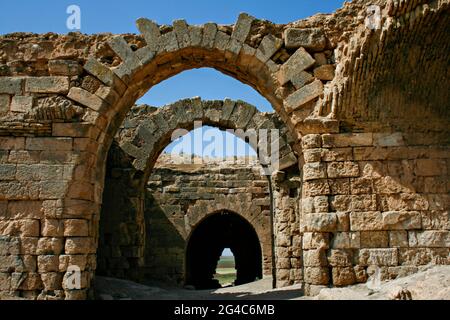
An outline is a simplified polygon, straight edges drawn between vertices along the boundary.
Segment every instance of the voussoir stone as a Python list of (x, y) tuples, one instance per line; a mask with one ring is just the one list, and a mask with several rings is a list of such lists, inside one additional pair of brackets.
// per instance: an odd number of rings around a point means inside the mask
[(302, 47), (316, 51), (320, 51), (324, 49), (326, 45), (326, 39), (322, 29), (318, 28), (308, 28), (304, 29), (296, 28), (287, 28), (284, 35), (285, 43), (286, 48), (295, 48)]

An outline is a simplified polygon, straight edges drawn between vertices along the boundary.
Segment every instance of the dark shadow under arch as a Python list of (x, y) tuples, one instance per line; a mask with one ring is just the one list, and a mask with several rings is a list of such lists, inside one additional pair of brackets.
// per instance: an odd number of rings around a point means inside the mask
[(224, 248), (230, 248), (234, 255), (237, 273), (236, 278), (235, 285), (238, 285), (251, 282), (262, 278), (262, 254), (260, 242), (254, 229), (250, 223), (239, 215), (235, 213), (227, 211), (223, 211), (210, 215), (197, 225), (191, 234), (186, 249), (186, 285), (192, 285), (197, 289), (210, 289), (220, 287), (219, 283), (213, 279), (219, 258)]

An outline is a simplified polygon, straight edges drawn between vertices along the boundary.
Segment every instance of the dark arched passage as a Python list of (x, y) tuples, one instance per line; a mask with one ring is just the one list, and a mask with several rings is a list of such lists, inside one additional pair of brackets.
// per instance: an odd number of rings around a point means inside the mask
[(221, 211), (210, 216), (202, 221), (193, 231), (187, 245), (186, 254), (186, 284), (195, 286), (196, 289), (208, 289), (220, 287), (217, 281), (213, 279), (218, 261), (224, 248), (230, 248), (235, 258), (237, 274), (235, 284), (238, 285), (254, 281), (258, 278), (262, 278), (262, 255), (260, 243), (257, 235), (254, 229), (249, 222), (237, 214), (227, 211)]

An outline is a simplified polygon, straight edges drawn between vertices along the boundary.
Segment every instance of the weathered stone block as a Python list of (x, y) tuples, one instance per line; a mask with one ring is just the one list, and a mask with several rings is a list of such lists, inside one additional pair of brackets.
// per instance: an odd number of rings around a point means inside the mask
[(359, 253), (359, 264), (363, 266), (375, 265), (380, 266), (394, 266), (398, 265), (398, 250), (395, 248), (388, 248), (386, 249), (361, 249)]
[(42, 255), (59, 255), (62, 251), (64, 246), (63, 241), (64, 243), (63, 238), (53, 238), (46, 237), (38, 239), (38, 243), (37, 250), (37, 254)]
[(350, 212), (350, 227), (352, 231), (364, 231), (383, 230), (384, 226), (382, 220), (382, 213), (378, 211), (372, 211), (368, 212)]
[(10, 109), (13, 112), (18, 112), (23, 113), (30, 112), (33, 106), (33, 97), (31, 96), (21, 96), (15, 95), (17, 96), (13, 96), (11, 104)]
[(305, 71), (301, 71), (294, 76), (292, 77), (291, 81), (295, 88), (298, 89), (314, 81), (315, 78), (309, 73)]
[(40, 255), (37, 257), (37, 261), (38, 269), (39, 273), (52, 272), (56, 272), (58, 271), (59, 263), (59, 257), (56, 255)]
[(314, 74), (315, 78), (325, 81), (330, 81), (334, 79), (335, 73), (335, 66), (333, 65), (322, 65), (314, 69)]
[(108, 105), (106, 102), (99, 97), (94, 94), (93, 94), (88, 91), (81, 88), (73, 87), (70, 91), (67, 97), (85, 106), (90, 108), (95, 111), (102, 112)]
[(326, 44), (326, 39), (323, 32), (321, 28), (306, 28), (302, 29), (298, 28), (287, 28), (284, 35), (285, 43), (286, 48), (295, 48), (302, 47), (316, 51), (321, 51), (325, 48)]
[(306, 267), (305, 270), (305, 275), (304, 275), (306, 284), (307, 283), (317, 285), (325, 285), (329, 283), (329, 269), (326, 267)]
[(77, 61), (69, 60), (50, 60), (48, 63), (49, 71), (50, 75), (55, 76), (75, 76), (80, 74), (82, 69), (78, 62)]
[(314, 267), (327, 266), (327, 263), (326, 250), (322, 248), (318, 248), (320, 249), (307, 250), (303, 251), (303, 260), (304, 266), (309, 267)]
[(265, 63), (281, 48), (282, 44), (283, 43), (281, 39), (277, 38), (274, 36), (269, 34), (264, 37), (259, 46), (256, 52), (256, 58), (258, 58), (261, 62)]
[(358, 249), (361, 247), (360, 240), (360, 233), (358, 232), (336, 232), (334, 234), (330, 244), (332, 248), (339, 249)]
[(335, 231), (337, 224), (337, 218), (336, 213), (319, 213), (315, 214), (308, 214), (303, 216), (303, 223), (305, 227), (305, 231), (314, 232), (324, 232)]
[(68, 238), (66, 239), (65, 248), (65, 253), (68, 254), (80, 254), (95, 253), (95, 246), (91, 238), (78, 237), (74, 237), (72, 238)]
[(72, 139), (68, 138), (50, 138), (44, 137), (46, 138), (26, 138), (26, 148), (29, 150), (39, 150), (64, 151), (68, 151), (72, 150)]
[(360, 173), (358, 163), (349, 161), (345, 161), (343, 162), (333, 162), (327, 163), (327, 173), (329, 178), (335, 178), (354, 177), (358, 177)]
[(360, 234), (360, 246), (363, 248), (385, 248), (389, 246), (389, 239), (388, 232), (386, 231), (361, 231)]
[(144, 37), (146, 41), (147, 45), (152, 51), (156, 51), (157, 49), (158, 44), (158, 40), (160, 36), (160, 30), (158, 25), (154, 22), (148, 19), (144, 18), (139, 18), (136, 22), (137, 27)]
[(58, 76), (51, 76), (49, 77), (31, 77), (25, 78), (25, 91), (33, 93), (59, 93), (66, 94), (69, 90), (69, 81), (68, 77)]
[(431, 247), (431, 248), (435, 247), (439, 248), (440, 247), (450, 247), (450, 231), (408, 231), (409, 245), (411, 247)]
[(374, 133), (373, 136), (373, 141), (375, 146), (388, 147), (403, 146), (404, 144), (403, 137), (402, 133), (398, 132), (394, 132), (396, 133)]
[(6, 113), (10, 110), (10, 104), (11, 100), (10, 95), (2, 94), (0, 94), (0, 115), (2, 115)]
[(446, 165), (445, 161), (437, 159), (417, 159), (416, 161), (416, 165), (415, 174), (418, 176), (435, 176), (444, 175), (446, 172)]
[(246, 39), (250, 31), (252, 23), (255, 19), (255, 18), (245, 13), (241, 13), (239, 16), (232, 33), (231, 38), (235, 39), (243, 43)]
[(49, 291), (52, 290), (60, 290), (62, 287), (62, 274), (55, 272), (47, 272), (45, 273), (40, 273), (41, 277), (44, 288), (44, 289)]
[(0, 77), (0, 94), (18, 95), (22, 94), (22, 84), (23, 78), (15, 77)]
[(309, 135), (304, 135), (302, 138), (302, 149), (306, 149), (319, 148), (321, 147), (321, 136), (318, 134), (307, 134)]
[(314, 162), (316, 163), (306, 163), (303, 167), (303, 177), (305, 181), (311, 180), (318, 179), (326, 178), (326, 168), (324, 164), (325, 163), (318, 162)]
[(285, 100), (284, 106), (285, 106), (287, 112), (290, 113), (296, 110), (307, 103), (320, 96), (323, 92), (323, 85), (320, 80), (316, 80), (310, 84), (306, 85), (295, 92), (288, 96)]
[(87, 220), (77, 219), (68, 219), (64, 220), (64, 236), (77, 237), (84, 237), (89, 235), (89, 229), (88, 222)]
[(345, 286), (354, 284), (357, 280), (356, 279), (355, 271), (354, 271), (353, 267), (333, 267), (332, 270), (332, 279), (333, 285), (338, 286)]
[(389, 234), (389, 246), (392, 247), (408, 247), (408, 238), (407, 231), (390, 231)]
[(299, 48), (283, 65), (278, 73), (278, 80), (282, 86), (283, 85), (292, 80), (297, 74), (314, 65), (315, 61), (309, 53), (303, 48)]
[(307, 250), (312, 249), (317, 249), (321, 248), (326, 249), (329, 247), (329, 234), (327, 233), (315, 232), (305, 232), (303, 235), (302, 244), (303, 242), (303, 249)]
[(324, 148), (344, 147), (365, 146), (371, 146), (373, 143), (373, 133), (343, 133), (341, 134), (326, 134), (322, 135), (323, 145)]
[(420, 229), (422, 225), (421, 222), (421, 215), (419, 212), (411, 211), (391, 211), (387, 212), (383, 212), (382, 215), (383, 226), (385, 230), (403, 230)]

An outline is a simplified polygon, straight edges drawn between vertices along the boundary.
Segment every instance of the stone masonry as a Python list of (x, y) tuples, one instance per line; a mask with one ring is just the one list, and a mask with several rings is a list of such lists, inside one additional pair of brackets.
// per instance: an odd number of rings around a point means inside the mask
[[(450, 264), (450, 182), (449, 34), (450, 12), (449, 0), (353, 0), (332, 14), (321, 14), (284, 25), (277, 25), (242, 13), (234, 25), (189, 25), (181, 19), (168, 26), (160, 26), (144, 17), (136, 22), (140, 34), (61, 35), (16, 33), (0, 36), (0, 291), (2, 295), (35, 299), (87, 299), (97, 267), (100, 226), (116, 203), (106, 195), (116, 187), (110, 180), (128, 171), (127, 184), (136, 183), (135, 188), (117, 200), (129, 208), (122, 217), (143, 228), (134, 231), (127, 253), (120, 252), (130, 266), (130, 277), (139, 276), (138, 271), (145, 263), (144, 189), (156, 160), (176, 127), (191, 129), (194, 112), (185, 112), (185, 120), (167, 115), (180, 114), (180, 106), (174, 106), (174, 113), (157, 112), (162, 117), (155, 125), (127, 135), (125, 119), (138, 98), (155, 85), (185, 70), (203, 67), (213, 68), (253, 87), (272, 104), (278, 118), (290, 137), (285, 139), (286, 165), (272, 175), (275, 269), (278, 287), (301, 281), (309, 294), (324, 286), (342, 286), (363, 281), (379, 267), (385, 279), (413, 272), (422, 264)], [(72, 266), (79, 266), (81, 285), (76, 288), (68, 286)], [(380, 6), (379, 26), (368, 25), (372, 14), (368, 5)], [(235, 102), (237, 118), (224, 127), (236, 126), (247, 109)], [(124, 151), (120, 140), (130, 137)], [(226, 113), (226, 103), (220, 104), (222, 115)], [(220, 122), (208, 117), (210, 122), (220, 126)], [(151, 142), (155, 136), (160, 146)], [(118, 167), (130, 170), (110, 170)]]

